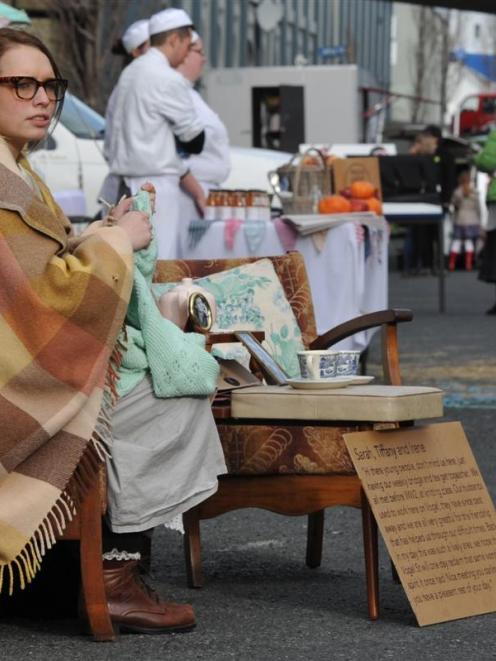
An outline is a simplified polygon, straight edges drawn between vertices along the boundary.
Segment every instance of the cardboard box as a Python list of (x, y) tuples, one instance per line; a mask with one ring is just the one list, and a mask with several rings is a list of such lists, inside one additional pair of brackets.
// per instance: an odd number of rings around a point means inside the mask
[(382, 195), (380, 174), (378, 157), (350, 157), (345, 159), (336, 159), (332, 162), (333, 180), (333, 190), (337, 195), (342, 190), (349, 187), (355, 181), (369, 181), (378, 191), (378, 197), (382, 200)]

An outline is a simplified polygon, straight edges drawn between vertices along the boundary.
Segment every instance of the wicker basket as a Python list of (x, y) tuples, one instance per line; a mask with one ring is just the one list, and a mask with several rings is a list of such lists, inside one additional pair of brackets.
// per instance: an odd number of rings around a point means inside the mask
[[(276, 170), (279, 188), (276, 192), (280, 198), (284, 214), (307, 214), (315, 212), (315, 192), (319, 196), (331, 194), (331, 174), (326, 164), (326, 160), (320, 151), (315, 148), (310, 148), (302, 154), (295, 154), (289, 162)], [(316, 155), (318, 160), (317, 164), (304, 164), (304, 160), (307, 155)]]

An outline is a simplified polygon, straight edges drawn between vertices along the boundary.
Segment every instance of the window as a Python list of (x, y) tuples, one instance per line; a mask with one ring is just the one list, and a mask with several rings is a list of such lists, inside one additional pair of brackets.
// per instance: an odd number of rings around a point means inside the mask
[(463, 102), (461, 109), (463, 111), (469, 111), (473, 112), (478, 110), (479, 104), (479, 97), (477, 96), (471, 96), (466, 99)]
[(105, 131), (105, 121), (103, 117), (76, 97), (70, 94), (66, 94), (63, 109), (61, 114), (60, 121), (63, 125), (77, 137), (83, 139), (103, 139)]
[(485, 114), (495, 114), (496, 112), (496, 98), (486, 97), (488, 98), (483, 98), (482, 103), (482, 112)]

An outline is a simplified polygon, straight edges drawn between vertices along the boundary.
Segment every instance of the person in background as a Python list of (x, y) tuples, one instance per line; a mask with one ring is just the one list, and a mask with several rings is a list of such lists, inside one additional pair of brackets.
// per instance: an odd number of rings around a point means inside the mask
[[(483, 248), (479, 276), (479, 280), (490, 283), (496, 283), (496, 131), (490, 132), (490, 134), (481, 152), (475, 157), (474, 162), (477, 168), (490, 176), (490, 180), (487, 190), (486, 200), (488, 211), (488, 217), (487, 224), (483, 233)], [(485, 312), (489, 315), (496, 315), (496, 300), (494, 305)]]
[[(229, 142), (227, 130), (219, 117), (208, 105), (194, 87), (195, 83), (201, 78), (206, 60), (203, 42), (197, 33), (193, 32), (191, 43), (186, 57), (177, 69), (188, 82), (190, 95), (193, 106), (205, 129), (205, 143), (202, 152), (197, 155), (190, 155), (183, 152), (184, 163), (200, 185), (207, 197), (209, 189), (219, 188), (229, 175), (231, 165), (230, 161)], [(180, 235), (180, 241), (181, 255), (183, 255), (187, 244), (187, 233), (189, 221), (200, 217), (201, 212), (196, 205), (194, 198), (187, 192), (183, 190), (181, 194), (180, 204), (182, 221)]]
[(448, 270), (455, 271), (457, 258), (462, 250), (462, 243), (465, 259), (465, 269), (470, 272), (473, 268), (474, 254), (480, 234), (481, 216), (481, 209), (478, 190), (472, 185), (470, 168), (460, 171), (458, 178), (458, 186), (453, 193), (452, 202), (454, 209), (453, 226), (453, 238), (450, 249)]
[(149, 19), (140, 19), (132, 24), (127, 28), (118, 42), (113, 46), (112, 51), (115, 54), (125, 55), (125, 61), (124, 66), (130, 64), (133, 60), (146, 52), (150, 46), (149, 23)]
[[(428, 125), (416, 137), (410, 150), (410, 154), (429, 155), (434, 157), (434, 161), (437, 166), (437, 184), (439, 188), (440, 201), (445, 215), (449, 213), (452, 196), (457, 185), (456, 170), (454, 159), (447, 146), (446, 142), (443, 138), (441, 130), (438, 126)], [(411, 240), (412, 264), (414, 271), (421, 272), (425, 269), (435, 272), (437, 268), (434, 264), (435, 247), (438, 241), (438, 233), (436, 225), (423, 225), (412, 228)]]
[(154, 226), (160, 259), (170, 259), (178, 256), (180, 217), (180, 185), (192, 198), (202, 211), (206, 203), (204, 191), (177, 153), (176, 140), (181, 150), (189, 154), (201, 154), (205, 138), (204, 128), (192, 105), (189, 86), (183, 76), (174, 70), (187, 56), (191, 40), (192, 22), (187, 13), (179, 9), (165, 9), (150, 17), (149, 26), (151, 48), (143, 55), (132, 62), (122, 73), (117, 84), (109, 149), (110, 173), (121, 178), (133, 195), (146, 180), (155, 186), (157, 197), (157, 211), (154, 217)]
[[(142, 55), (150, 48), (149, 19), (142, 19), (131, 24), (125, 31), (122, 36), (112, 48), (112, 53), (125, 56), (125, 67), (133, 61), (133, 60)], [(116, 203), (120, 198), (123, 192), (119, 190), (120, 178), (110, 173), (106, 176), (99, 194), (99, 199), (104, 200), (111, 204)], [(110, 149), (114, 108), (116, 96), (116, 89), (115, 86), (108, 101), (105, 116), (105, 125), (104, 156), (107, 161), (111, 160)]]

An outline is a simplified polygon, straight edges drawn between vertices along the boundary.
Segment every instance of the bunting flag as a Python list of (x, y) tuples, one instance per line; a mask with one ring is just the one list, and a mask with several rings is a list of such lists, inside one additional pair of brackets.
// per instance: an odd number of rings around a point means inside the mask
[(298, 233), (294, 227), (287, 223), (284, 218), (275, 218), (273, 221), (278, 237), (285, 252), (294, 250), (296, 245), (296, 241), (298, 236)]
[(214, 220), (196, 219), (190, 222), (188, 229), (188, 247), (193, 250), (198, 244), (201, 240), (210, 227)]
[(249, 252), (251, 255), (255, 254), (263, 242), (266, 232), (267, 221), (263, 220), (247, 220), (243, 222), (244, 228), (244, 232)]
[(240, 227), (243, 221), (236, 219), (229, 219), (224, 221), (224, 240), (226, 248), (231, 251), (233, 250), (235, 238)]

